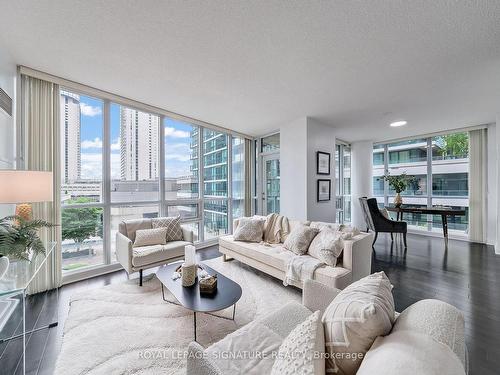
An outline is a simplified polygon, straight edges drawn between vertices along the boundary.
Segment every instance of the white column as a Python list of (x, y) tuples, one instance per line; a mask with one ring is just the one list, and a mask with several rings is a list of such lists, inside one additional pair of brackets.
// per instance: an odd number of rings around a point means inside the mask
[(307, 220), (307, 118), (303, 117), (280, 127), (280, 213), (292, 219), (299, 220)]
[(351, 181), (352, 203), (352, 225), (357, 227), (362, 230), (366, 227), (362, 211), (359, 202), (359, 198), (364, 196), (371, 197), (372, 193), (373, 173), (372, 169), (373, 149), (373, 141), (363, 141), (361, 142), (355, 142), (351, 144)]
[(497, 198), (496, 201), (496, 231), (495, 252), (500, 255), (500, 200), (498, 197), (498, 193), (500, 190), (500, 132), (500, 128), (498, 128), (498, 124), (500, 124), (500, 113), (498, 113), (496, 117), (496, 122), (495, 137), (494, 135), (496, 146), (496, 158), (495, 162), (496, 168), (496, 175), (491, 177), (495, 179), (496, 185), (493, 193), (495, 193)]

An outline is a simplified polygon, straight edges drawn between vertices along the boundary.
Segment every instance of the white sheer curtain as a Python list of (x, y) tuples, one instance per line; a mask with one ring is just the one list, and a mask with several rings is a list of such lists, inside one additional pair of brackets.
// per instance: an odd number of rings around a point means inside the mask
[(21, 74), (21, 132), (24, 146), (21, 152), (24, 160), (24, 168), (29, 170), (52, 171), (54, 180), (53, 182), (54, 190), (53, 202), (33, 204), (33, 217), (59, 225), (49, 230), (43, 230), (40, 234), (42, 238), (58, 243), (53, 253), (31, 284), (28, 292), (32, 294), (55, 288), (60, 286), (62, 273), (61, 264), (61, 237), (60, 188), (60, 153), (59, 120), (60, 116), (59, 107), (59, 86), (52, 83)]
[(486, 167), (487, 163), (487, 129), (474, 130), (469, 132), (469, 223), (469, 240), (476, 242), (485, 242), (486, 238), (486, 217), (487, 213), (486, 202), (487, 171)]

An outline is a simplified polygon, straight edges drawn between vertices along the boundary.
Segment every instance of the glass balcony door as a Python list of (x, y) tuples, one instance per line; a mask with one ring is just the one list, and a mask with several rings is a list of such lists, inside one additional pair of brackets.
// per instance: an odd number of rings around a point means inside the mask
[(280, 213), (280, 163), (279, 156), (273, 155), (263, 156), (263, 173), (264, 177), (263, 182), (263, 214), (266, 215), (272, 213)]

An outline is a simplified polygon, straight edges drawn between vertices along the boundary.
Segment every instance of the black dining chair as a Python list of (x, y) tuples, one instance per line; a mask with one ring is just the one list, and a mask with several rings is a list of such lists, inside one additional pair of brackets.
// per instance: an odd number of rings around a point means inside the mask
[(360, 197), (359, 201), (362, 208), (366, 224), (367, 224), (367, 233), (370, 229), (376, 233), (372, 245), (373, 246), (377, 239), (379, 232), (391, 234), (391, 240), (393, 240), (393, 233), (402, 233), (404, 246), (406, 249), (407, 245), (407, 241), (406, 237), (407, 233), (407, 223), (403, 221), (398, 221), (392, 220), (384, 216), (378, 207), (377, 200), (374, 198)]

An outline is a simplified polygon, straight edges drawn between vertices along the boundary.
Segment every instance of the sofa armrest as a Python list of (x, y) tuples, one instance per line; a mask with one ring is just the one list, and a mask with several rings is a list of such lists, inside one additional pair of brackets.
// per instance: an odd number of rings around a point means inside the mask
[(120, 232), (116, 232), (116, 255), (117, 259), (127, 272), (128, 273), (132, 273), (132, 249), (133, 245), (131, 240)]
[(304, 283), (302, 300), (302, 304), (306, 307), (313, 312), (319, 310), (323, 313), (334, 298), (340, 293), (340, 289), (328, 286), (324, 284), (311, 279), (307, 279)]
[(195, 342), (191, 342), (188, 347), (187, 364), (186, 371), (186, 375), (222, 375), (222, 373), (215, 363), (211, 359), (207, 353), (204, 350), (202, 346)]
[(373, 249), (372, 245), (374, 233), (362, 233), (352, 238), (352, 240), (344, 240), (343, 261), (343, 267), (352, 271), (352, 283), (371, 274), (372, 272), (372, 265)]
[(181, 227), (182, 232), (183, 236), (183, 240), (189, 242), (193, 243), (194, 241), (194, 235), (192, 230), (189, 230)]

